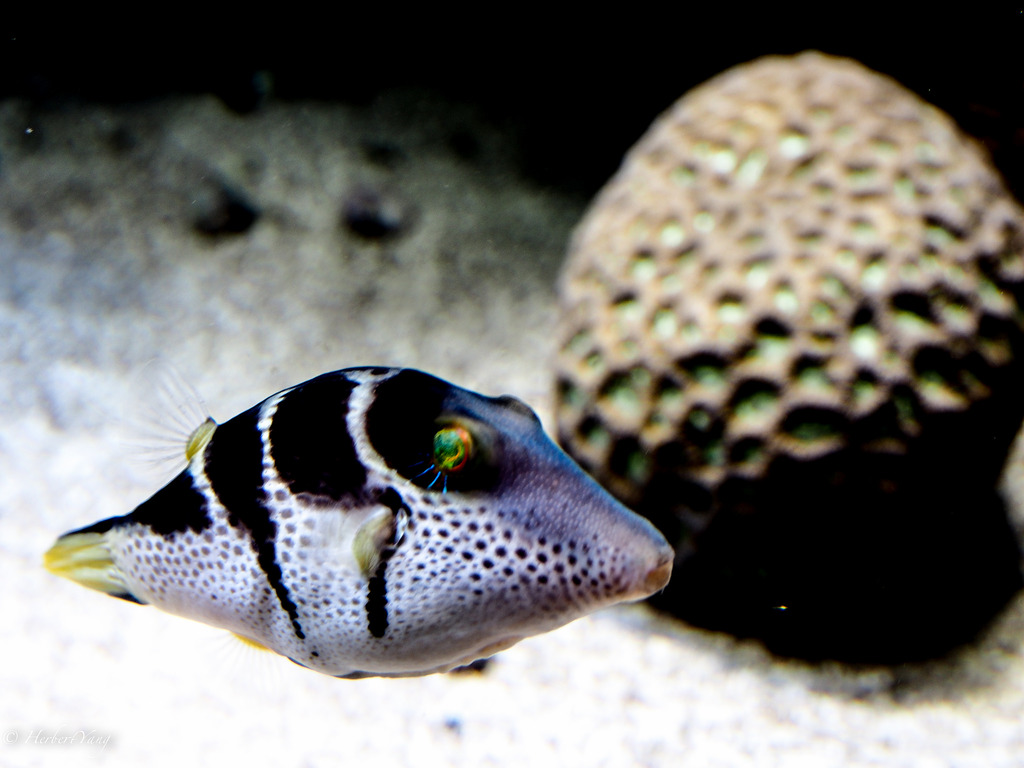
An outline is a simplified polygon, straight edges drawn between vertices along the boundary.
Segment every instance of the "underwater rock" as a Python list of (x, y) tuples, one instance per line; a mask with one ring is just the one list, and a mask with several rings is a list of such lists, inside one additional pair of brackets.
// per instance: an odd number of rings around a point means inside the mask
[(415, 217), (414, 207), (393, 192), (364, 185), (359, 185), (350, 190), (343, 201), (342, 212), (342, 221), (348, 231), (364, 239), (371, 240), (379, 240), (394, 236), (410, 228)]
[(647, 516), (678, 546), (675, 577), (655, 603), (698, 625), (761, 638), (778, 653), (862, 661), (898, 661), (935, 655), (972, 637), (1021, 585), (1019, 550), (994, 485), (1022, 416), (1021, 371), (1024, 215), (982, 152), (950, 119), (894, 82), (851, 61), (809, 52), (795, 57), (771, 57), (735, 68), (687, 94), (656, 121), (593, 203), (574, 235), (561, 285), (561, 350), (557, 366), (559, 439), (572, 455), (617, 496)]
[(217, 185), (215, 188), (198, 197), (197, 202), (200, 212), (194, 220), (194, 227), (196, 231), (210, 236), (242, 234), (250, 229), (259, 216), (258, 210), (239, 193), (224, 185)]

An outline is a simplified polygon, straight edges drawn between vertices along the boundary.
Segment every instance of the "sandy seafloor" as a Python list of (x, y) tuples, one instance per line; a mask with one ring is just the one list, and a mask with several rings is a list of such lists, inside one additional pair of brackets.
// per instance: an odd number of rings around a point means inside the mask
[[(511, 393), (531, 403), (550, 425), (553, 286), (566, 238), (586, 202), (533, 186), (520, 175), (502, 136), (467, 108), (435, 103), (417, 93), (396, 93), (361, 107), (272, 103), (241, 117), (212, 99), (192, 97), (133, 107), (84, 106), (46, 112), (16, 101), (0, 103), (0, 546), (5, 581), (0, 596), (0, 765), (556, 766), (1024, 766), (1024, 601), (1017, 600), (976, 647), (932, 664), (861, 670), (774, 660), (757, 645), (691, 629), (636, 606), (609, 610), (503, 652), (482, 674), (349, 682), (319, 676), (271, 655), (242, 648), (220, 631), (93, 593), (45, 573), (40, 556), (60, 532), (133, 509), (177, 469), (147, 461), (147, 406), (158, 402), (143, 372), (171, 368), (203, 394), (209, 413), (223, 420), (281, 388), (327, 370), (364, 363), (417, 366), (488, 394)], [(374, 190), (406, 227), (385, 241), (359, 239), (339, 223), (344, 201), (357, 188)], [(246, 198), (261, 214), (243, 234), (203, 235), (192, 224), (214, 211), (224, 187)], [(1011, 485), (1024, 482), (1018, 460), (1011, 465)]]

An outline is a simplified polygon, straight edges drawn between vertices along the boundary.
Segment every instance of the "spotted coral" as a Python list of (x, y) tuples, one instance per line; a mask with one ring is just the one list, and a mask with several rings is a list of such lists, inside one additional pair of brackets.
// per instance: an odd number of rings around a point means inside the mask
[[(663, 601), (690, 620), (756, 634), (773, 603), (820, 604), (826, 588), (859, 590), (864, 573), (853, 565), (858, 557), (894, 556), (899, 574), (883, 580), (889, 597), (917, 560), (892, 553), (945, 514), (916, 516), (896, 508), (974, 500), (989, 490), (1022, 414), (1012, 390), (1019, 385), (1024, 322), (1018, 297), (1024, 280), (1024, 215), (980, 150), (944, 115), (890, 80), (850, 61), (808, 52), (795, 57), (771, 57), (735, 68), (686, 95), (654, 123), (595, 201), (574, 234), (562, 282), (561, 350), (558, 362), (558, 426), (561, 442), (598, 479), (701, 558), (684, 558), (692, 575), (719, 546), (729, 564), (718, 561), (707, 573), (768, 573), (758, 597), (726, 619), (730, 598), (712, 588), (717, 609), (681, 592), (695, 587), (683, 567)], [(820, 595), (794, 583), (809, 576), (800, 554), (810, 548), (826, 552)], [(833, 540), (867, 524), (879, 526), (837, 549)], [(848, 565), (860, 576), (835, 576)], [(871, 539), (886, 538), (888, 545), (872, 549)]]

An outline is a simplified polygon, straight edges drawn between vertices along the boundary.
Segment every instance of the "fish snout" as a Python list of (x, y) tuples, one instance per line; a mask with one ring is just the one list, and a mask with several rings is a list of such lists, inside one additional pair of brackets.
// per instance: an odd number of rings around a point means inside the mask
[(665, 588), (671, 577), (675, 556), (674, 550), (662, 534), (649, 520), (629, 509), (600, 489), (606, 523), (603, 537), (617, 564), (612, 569), (612, 593), (615, 601), (634, 601), (644, 599)]
[(653, 594), (663, 589), (668, 583), (671, 577), (674, 561), (674, 550), (666, 542), (664, 546), (660, 548), (655, 564), (648, 571), (644, 579), (643, 586), (648, 594)]
[(663, 535), (649, 520), (625, 506), (563, 454), (555, 464), (557, 471), (545, 473), (547, 477), (533, 476), (530, 490), (536, 494), (538, 488), (546, 488), (548, 497), (562, 498), (551, 517), (554, 522), (551, 538), (567, 542), (571, 551), (580, 540), (587, 543), (564, 564), (572, 571), (565, 576), (580, 588), (576, 594), (590, 604), (591, 610), (620, 602), (642, 600), (665, 588), (671, 576), (676, 553)]
[(636, 554), (631, 568), (632, 578), (628, 579), (626, 588), (621, 596), (622, 600), (629, 601), (642, 600), (665, 588), (671, 577), (675, 555), (674, 551), (660, 533), (653, 531), (651, 545)]

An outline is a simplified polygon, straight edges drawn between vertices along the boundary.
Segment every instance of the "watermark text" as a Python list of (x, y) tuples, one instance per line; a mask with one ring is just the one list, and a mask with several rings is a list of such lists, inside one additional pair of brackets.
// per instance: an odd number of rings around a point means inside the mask
[(83, 728), (57, 727), (59, 728), (8, 728), (0, 730), (0, 744), (7, 746), (19, 745), (65, 747), (84, 747), (105, 750), (111, 741), (111, 734), (102, 732), (95, 729)]

